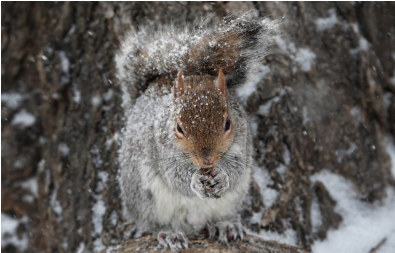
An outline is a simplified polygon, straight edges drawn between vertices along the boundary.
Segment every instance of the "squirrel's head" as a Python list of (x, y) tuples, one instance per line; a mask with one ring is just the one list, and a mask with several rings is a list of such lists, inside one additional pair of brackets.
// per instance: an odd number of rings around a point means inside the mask
[(180, 71), (174, 85), (174, 99), (177, 110), (175, 116), (174, 131), (177, 141), (180, 145), (184, 153), (188, 155), (194, 164), (202, 168), (211, 168), (217, 163), (221, 156), (228, 148), (231, 144), (233, 140), (233, 128), (234, 126), (228, 105), (229, 95), (223, 72), (219, 70), (218, 78), (207, 76), (189, 76), (184, 79), (182, 71)]

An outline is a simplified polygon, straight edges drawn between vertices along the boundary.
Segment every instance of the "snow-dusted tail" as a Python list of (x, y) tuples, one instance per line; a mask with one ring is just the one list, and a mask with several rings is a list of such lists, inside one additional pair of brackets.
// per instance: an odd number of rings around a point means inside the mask
[(118, 80), (123, 90), (123, 108), (128, 110), (142, 91), (146, 89), (149, 83), (159, 78), (167, 78), (174, 81), (178, 71), (182, 70), (185, 75), (217, 75), (219, 68), (223, 70), (229, 87), (243, 84), (247, 75), (254, 71), (254, 67), (267, 55), (272, 52), (272, 47), (275, 43), (274, 36), (281, 34), (281, 21), (265, 18), (257, 18), (251, 17), (251, 12), (239, 17), (233, 16), (224, 18), (221, 23), (213, 27), (202, 25), (194, 29), (180, 29), (173, 26), (164, 27), (155, 31), (150, 27), (144, 27), (137, 31), (132, 31), (126, 36), (121, 48), (115, 57)]

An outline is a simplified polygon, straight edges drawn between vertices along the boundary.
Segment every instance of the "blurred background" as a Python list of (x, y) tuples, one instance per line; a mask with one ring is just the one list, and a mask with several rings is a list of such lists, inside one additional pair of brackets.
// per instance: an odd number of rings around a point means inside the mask
[(114, 55), (127, 31), (144, 23), (186, 25), (208, 14), (214, 14), (212, 22), (217, 24), (224, 16), (252, 11), (254, 15), (284, 20), (285, 36), (275, 38), (279, 48), (262, 63), (260, 73), (237, 91), (240, 101), (248, 111), (254, 136), (254, 180), (251, 185), (249, 200), (242, 214), (244, 223), (250, 233), (267, 239), (301, 247), (312, 252), (395, 252), (395, 141), (395, 3), (389, 2), (178, 2), (1, 2), (1, 242), (2, 252), (96, 252), (134, 237), (135, 229), (133, 222), (122, 219), (117, 180), (117, 152), (123, 117), (119, 87), (114, 76)]

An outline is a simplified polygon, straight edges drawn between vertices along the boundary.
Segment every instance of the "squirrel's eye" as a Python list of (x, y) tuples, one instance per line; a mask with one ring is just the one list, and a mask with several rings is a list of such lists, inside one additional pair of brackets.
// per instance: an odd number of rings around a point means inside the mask
[(225, 125), (225, 131), (228, 131), (230, 129), (230, 125), (231, 123), (229, 117), (227, 117)]
[(184, 133), (178, 123), (177, 126), (177, 131), (182, 134), (184, 134)]

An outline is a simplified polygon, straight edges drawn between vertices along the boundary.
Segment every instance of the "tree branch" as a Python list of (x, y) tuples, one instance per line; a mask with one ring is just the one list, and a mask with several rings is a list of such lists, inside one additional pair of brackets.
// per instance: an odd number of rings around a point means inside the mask
[[(241, 242), (231, 243), (227, 245), (219, 242), (214, 239), (207, 239), (205, 235), (199, 235), (197, 236), (189, 237), (189, 248), (181, 251), (185, 253), (192, 253), (206, 252), (209, 248), (211, 253), (225, 253), (248, 252), (275, 253), (306, 253), (308, 252), (300, 248), (272, 241), (267, 241), (257, 237), (249, 235), (246, 236)], [(99, 253), (122, 253), (137, 252), (139, 251), (152, 253), (157, 252), (163, 252), (163, 248), (158, 247), (158, 243), (155, 236), (148, 236), (137, 239), (133, 239), (125, 242), (119, 245), (110, 247)], [(170, 253), (170, 250), (165, 251)]]

